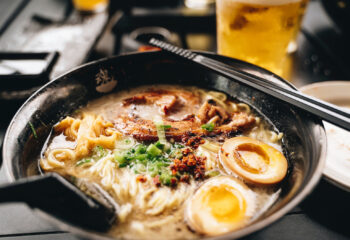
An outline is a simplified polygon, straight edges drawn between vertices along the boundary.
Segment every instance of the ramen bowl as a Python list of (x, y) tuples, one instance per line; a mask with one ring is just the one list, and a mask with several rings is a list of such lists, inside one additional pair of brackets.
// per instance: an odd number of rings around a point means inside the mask
[[(187, 86), (194, 86), (223, 92), (236, 99), (249, 105), (269, 122), (274, 128), (283, 133), (283, 151), (289, 162), (287, 175), (281, 183), (281, 192), (272, 206), (267, 209), (257, 218), (246, 226), (237, 230), (212, 237), (216, 239), (230, 239), (242, 237), (255, 232), (275, 222), (297, 205), (310, 193), (320, 179), (325, 159), (326, 145), (325, 132), (321, 120), (300, 110), (258, 91), (243, 85), (181, 59), (169, 55), (163, 52), (156, 51), (123, 55), (93, 62), (74, 69), (44, 86), (30, 97), (19, 110), (11, 122), (5, 137), (3, 147), (3, 159), (6, 172), (10, 181), (15, 181), (32, 175), (41, 174), (38, 163), (43, 145), (51, 132), (53, 125), (89, 102), (110, 93), (150, 84), (173, 84)], [(223, 62), (241, 70), (257, 75), (288, 88), (294, 87), (272, 73), (241, 61), (207, 53), (202, 53), (207, 56)], [(39, 210), (40, 214), (54, 223), (62, 229), (81, 236), (92, 239), (114, 239), (107, 233), (97, 233), (43, 212)]]

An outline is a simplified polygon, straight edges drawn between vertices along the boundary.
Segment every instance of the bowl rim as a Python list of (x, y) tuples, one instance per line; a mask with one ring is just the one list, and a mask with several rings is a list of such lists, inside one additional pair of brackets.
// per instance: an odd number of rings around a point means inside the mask
[[(241, 229), (218, 236), (209, 237), (205, 237), (201, 239), (213, 239), (217, 240), (226, 239), (235, 239), (252, 234), (270, 225), (280, 219), (301, 202), (306, 196), (310, 194), (322, 177), (322, 173), (326, 157), (326, 148), (327, 144), (325, 131), (322, 121), (318, 119), (318, 124), (320, 127), (321, 138), (319, 140), (321, 147), (318, 161), (314, 171), (309, 180), (302, 189), (281, 208), (269, 216), (260, 221), (255, 222)], [(17, 111), (13, 117), (6, 131), (4, 138), (2, 152), (4, 173), (5, 171), (7, 178), (10, 182), (17, 180), (14, 175), (12, 170), (11, 163), (12, 160), (7, 157), (5, 149), (8, 144), (8, 138), (12, 127), (24, 107), (44, 89), (58, 81), (67, 75), (86, 67), (121, 57), (142, 54), (156, 54), (161, 51), (157, 51), (137, 52), (133, 52), (104, 58), (83, 64), (72, 69), (64, 73), (42, 86), (27, 99)], [(39, 209), (32, 209), (45, 219), (51, 222), (61, 229), (82, 237), (89, 239), (111, 240), (116, 239), (102, 233), (99, 233), (83, 229), (47, 214)], [(252, 64), (236, 59), (216, 54), (211, 52), (199, 51), (193, 51), (199, 53), (214, 56), (218, 56), (223, 59), (229, 60), (252, 67), (265, 73), (270, 75), (274, 78), (279, 80), (281, 85), (295, 89), (297, 88), (289, 82), (269, 71)]]
[(331, 87), (340, 86), (349, 86), (350, 88), (350, 81), (342, 80), (338, 80), (334, 81), (326, 81), (313, 83), (302, 86), (299, 89), (299, 91), (303, 92), (304, 91), (308, 91), (315, 88), (320, 87), (324, 88), (322, 87), (333, 86)]

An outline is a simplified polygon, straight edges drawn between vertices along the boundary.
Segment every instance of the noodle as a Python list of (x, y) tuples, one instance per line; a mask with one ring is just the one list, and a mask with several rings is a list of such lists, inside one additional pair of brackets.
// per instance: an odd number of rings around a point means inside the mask
[(77, 139), (77, 143), (76, 152), (79, 157), (87, 156), (90, 152), (95, 146), (99, 145), (105, 148), (112, 149), (114, 148), (115, 142), (121, 135), (121, 134), (112, 128), (113, 124), (104, 121), (100, 116), (96, 117), (92, 115), (85, 114), (79, 128)]
[(91, 166), (88, 171), (93, 175), (101, 177), (101, 184), (106, 187), (110, 188), (114, 182), (116, 178), (116, 172), (113, 170), (116, 168), (116, 164), (112, 161), (113, 157), (113, 155), (109, 153), (107, 156), (102, 158), (96, 163)]
[(237, 105), (239, 109), (243, 112), (250, 113), (251, 112), (250, 107), (250, 106), (244, 103), (238, 103)]
[(73, 141), (77, 138), (80, 125), (81, 121), (79, 119), (75, 119), (70, 117), (68, 117), (64, 119), (55, 126), (55, 131), (58, 132), (63, 132), (65, 136), (66, 136), (68, 140)]
[(233, 102), (231, 102), (230, 105), (232, 109), (233, 112), (238, 112), (239, 110), (237, 104)]
[(207, 94), (211, 96), (217, 100), (224, 102), (228, 99), (227, 98), (226, 94), (220, 92), (214, 91), (209, 91)]
[[(149, 114), (156, 128), (158, 141), (143, 142), (133, 135), (121, 134), (115, 127), (113, 118), (107, 118), (118, 112), (113, 107), (107, 115), (104, 110), (116, 105), (98, 102), (93, 108), (82, 109), (82, 114), (76, 117), (66, 117), (54, 126), (53, 140), (61, 141), (59, 145), (53, 141), (49, 142), (48, 147), (40, 160), (40, 166), (45, 171), (56, 171), (62, 174), (66, 174), (79, 178), (84, 178), (94, 181), (113, 197), (118, 205), (118, 223), (113, 234), (123, 239), (131, 239), (148, 237), (162, 239), (166, 236), (172, 239), (192, 239), (200, 236), (189, 230), (183, 218), (186, 205), (197, 189), (207, 178), (225, 174), (225, 170), (218, 160), (218, 156), (224, 140), (229, 135), (205, 135), (208, 137), (188, 135), (188, 137), (199, 138), (198, 144), (194, 147), (189, 145), (190, 139), (182, 140), (172, 138), (168, 141), (170, 133), (177, 130), (174, 124), (161, 116)], [(278, 145), (284, 134), (271, 131), (264, 119), (254, 115), (249, 105), (229, 100), (226, 94), (215, 91), (204, 91), (200, 89), (193, 89), (194, 95), (201, 98), (198, 104), (207, 104), (210, 99), (214, 101), (213, 105), (221, 110), (209, 116), (199, 124), (207, 123), (212, 125), (216, 128), (224, 124), (228, 128), (232, 127), (232, 117), (243, 112), (250, 114), (255, 118), (255, 125), (249, 130), (244, 129), (232, 134), (242, 134), (266, 142)], [(191, 171), (179, 170), (173, 170), (177, 161), (183, 169), (193, 167)], [(112, 103), (120, 102), (109, 96), (108, 101)], [(190, 161), (200, 165), (197, 169), (195, 165), (189, 165)], [(191, 106), (198, 111), (201, 106)], [(194, 175), (198, 169), (200, 178)], [(172, 179), (176, 179), (176, 185), (172, 185)], [(206, 132), (214, 133), (209, 127)], [(170, 236), (168, 232), (177, 233)], [(166, 98), (161, 100), (167, 103)], [(124, 129), (117, 128), (125, 133)], [(138, 107), (143, 111), (142, 105)], [(184, 162), (186, 156), (187, 165)], [(199, 125), (199, 129), (204, 128)]]
[(75, 159), (75, 152), (69, 149), (54, 149), (50, 151), (49, 151), (47, 155), (46, 161), (42, 162), (42, 166), (43, 168), (49, 170), (47, 169), (61, 168), (65, 166), (65, 162), (67, 161), (71, 161)]
[(131, 213), (133, 206), (131, 203), (127, 203), (127, 204), (121, 206), (118, 214), (118, 218), (121, 223), (125, 222), (129, 214)]
[(220, 92), (212, 91), (206, 92), (202, 90), (196, 90), (200, 93), (199, 94), (203, 96), (205, 100), (209, 100), (210, 99), (215, 101), (217, 105), (218, 105), (224, 108), (225, 109), (227, 108), (227, 104), (226, 106), (225, 102), (227, 98), (226, 94)]
[(210, 124), (211, 123), (215, 124), (219, 119), (219, 117), (218, 116), (214, 116), (214, 117), (210, 119), (207, 123)]
[(109, 122), (104, 121), (101, 116), (97, 116), (90, 114), (83, 114), (82, 120), (68, 117), (63, 120), (58, 124), (54, 128), (57, 133), (63, 132), (67, 139), (71, 141), (76, 141), (76, 147), (74, 150), (77, 158), (81, 158), (89, 155), (92, 149), (98, 145), (110, 149), (114, 149), (115, 141), (121, 137), (121, 134), (115, 130), (113, 124)]
[(218, 153), (217, 152), (219, 151), (220, 147), (219, 145), (213, 142), (211, 142), (207, 140), (206, 139), (205, 143), (200, 146), (200, 148), (204, 148), (212, 152)]

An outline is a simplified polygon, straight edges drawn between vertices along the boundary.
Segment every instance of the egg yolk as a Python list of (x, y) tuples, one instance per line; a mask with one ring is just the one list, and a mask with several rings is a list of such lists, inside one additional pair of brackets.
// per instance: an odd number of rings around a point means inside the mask
[(253, 183), (264, 184), (274, 184), (283, 180), (287, 173), (288, 167), (288, 162), (282, 152), (267, 144), (255, 139), (243, 136), (233, 137), (235, 138), (226, 139), (219, 152), (219, 158), (226, 171), (230, 173), (234, 173), (246, 180)]
[(255, 173), (262, 173), (266, 171), (268, 167), (269, 163), (269, 158), (264, 150), (259, 146), (255, 144), (249, 143), (245, 143), (247, 144), (242, 144), (238, 145), (234, 152), (234, 155), (236, 159), (241, 166), (241, 167), (250, 172)]
[(246, 203), (240, 192), (231, 187), (227, 186), (216, 186), (211, 188), (207, 195), (204, 197), (204, 201), (205, 205), (209, 207), (212, 216), (219, 222), (228, 223), (239, 222), (244, 218), (246, 209)]

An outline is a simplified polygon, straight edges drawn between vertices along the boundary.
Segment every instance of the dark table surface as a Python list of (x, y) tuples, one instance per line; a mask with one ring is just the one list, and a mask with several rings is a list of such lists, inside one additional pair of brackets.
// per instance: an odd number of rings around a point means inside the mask
[[(247, 237), (246, 239), (271, 239), (269, 240), (289, 239), (293, 240), (298, 239), (350, 239), (350, 226), (349, 222), (350, 206), (350, 193), (340, 190), (322, 179), (312, 194), (307, 197), (302, 203), (274, 224), (257, 233)], [(46, 239), (61, 240), (59, 239), (76, 240), (79, 238), (61, 230), (42, 219), (38, 216), (28, 207), (24, 204), (4, 204), (0, 206), (0, 239), (4, 239), (37, 240)], [(0, 120), (0, 140), (2, 138), (9, 120), (10, 119), (1, 117)], [(6, 183), (7, 179), (3, 169), (0, 169), (0, 183)], [(311, 16), (309, 12), (306, 17), (306, 21), (317, 22), (317, 16)], [(300, 86), (306, 83), (296, 80), (296, 84)], [(316, 9), (320, 5), (315, 5)]]

